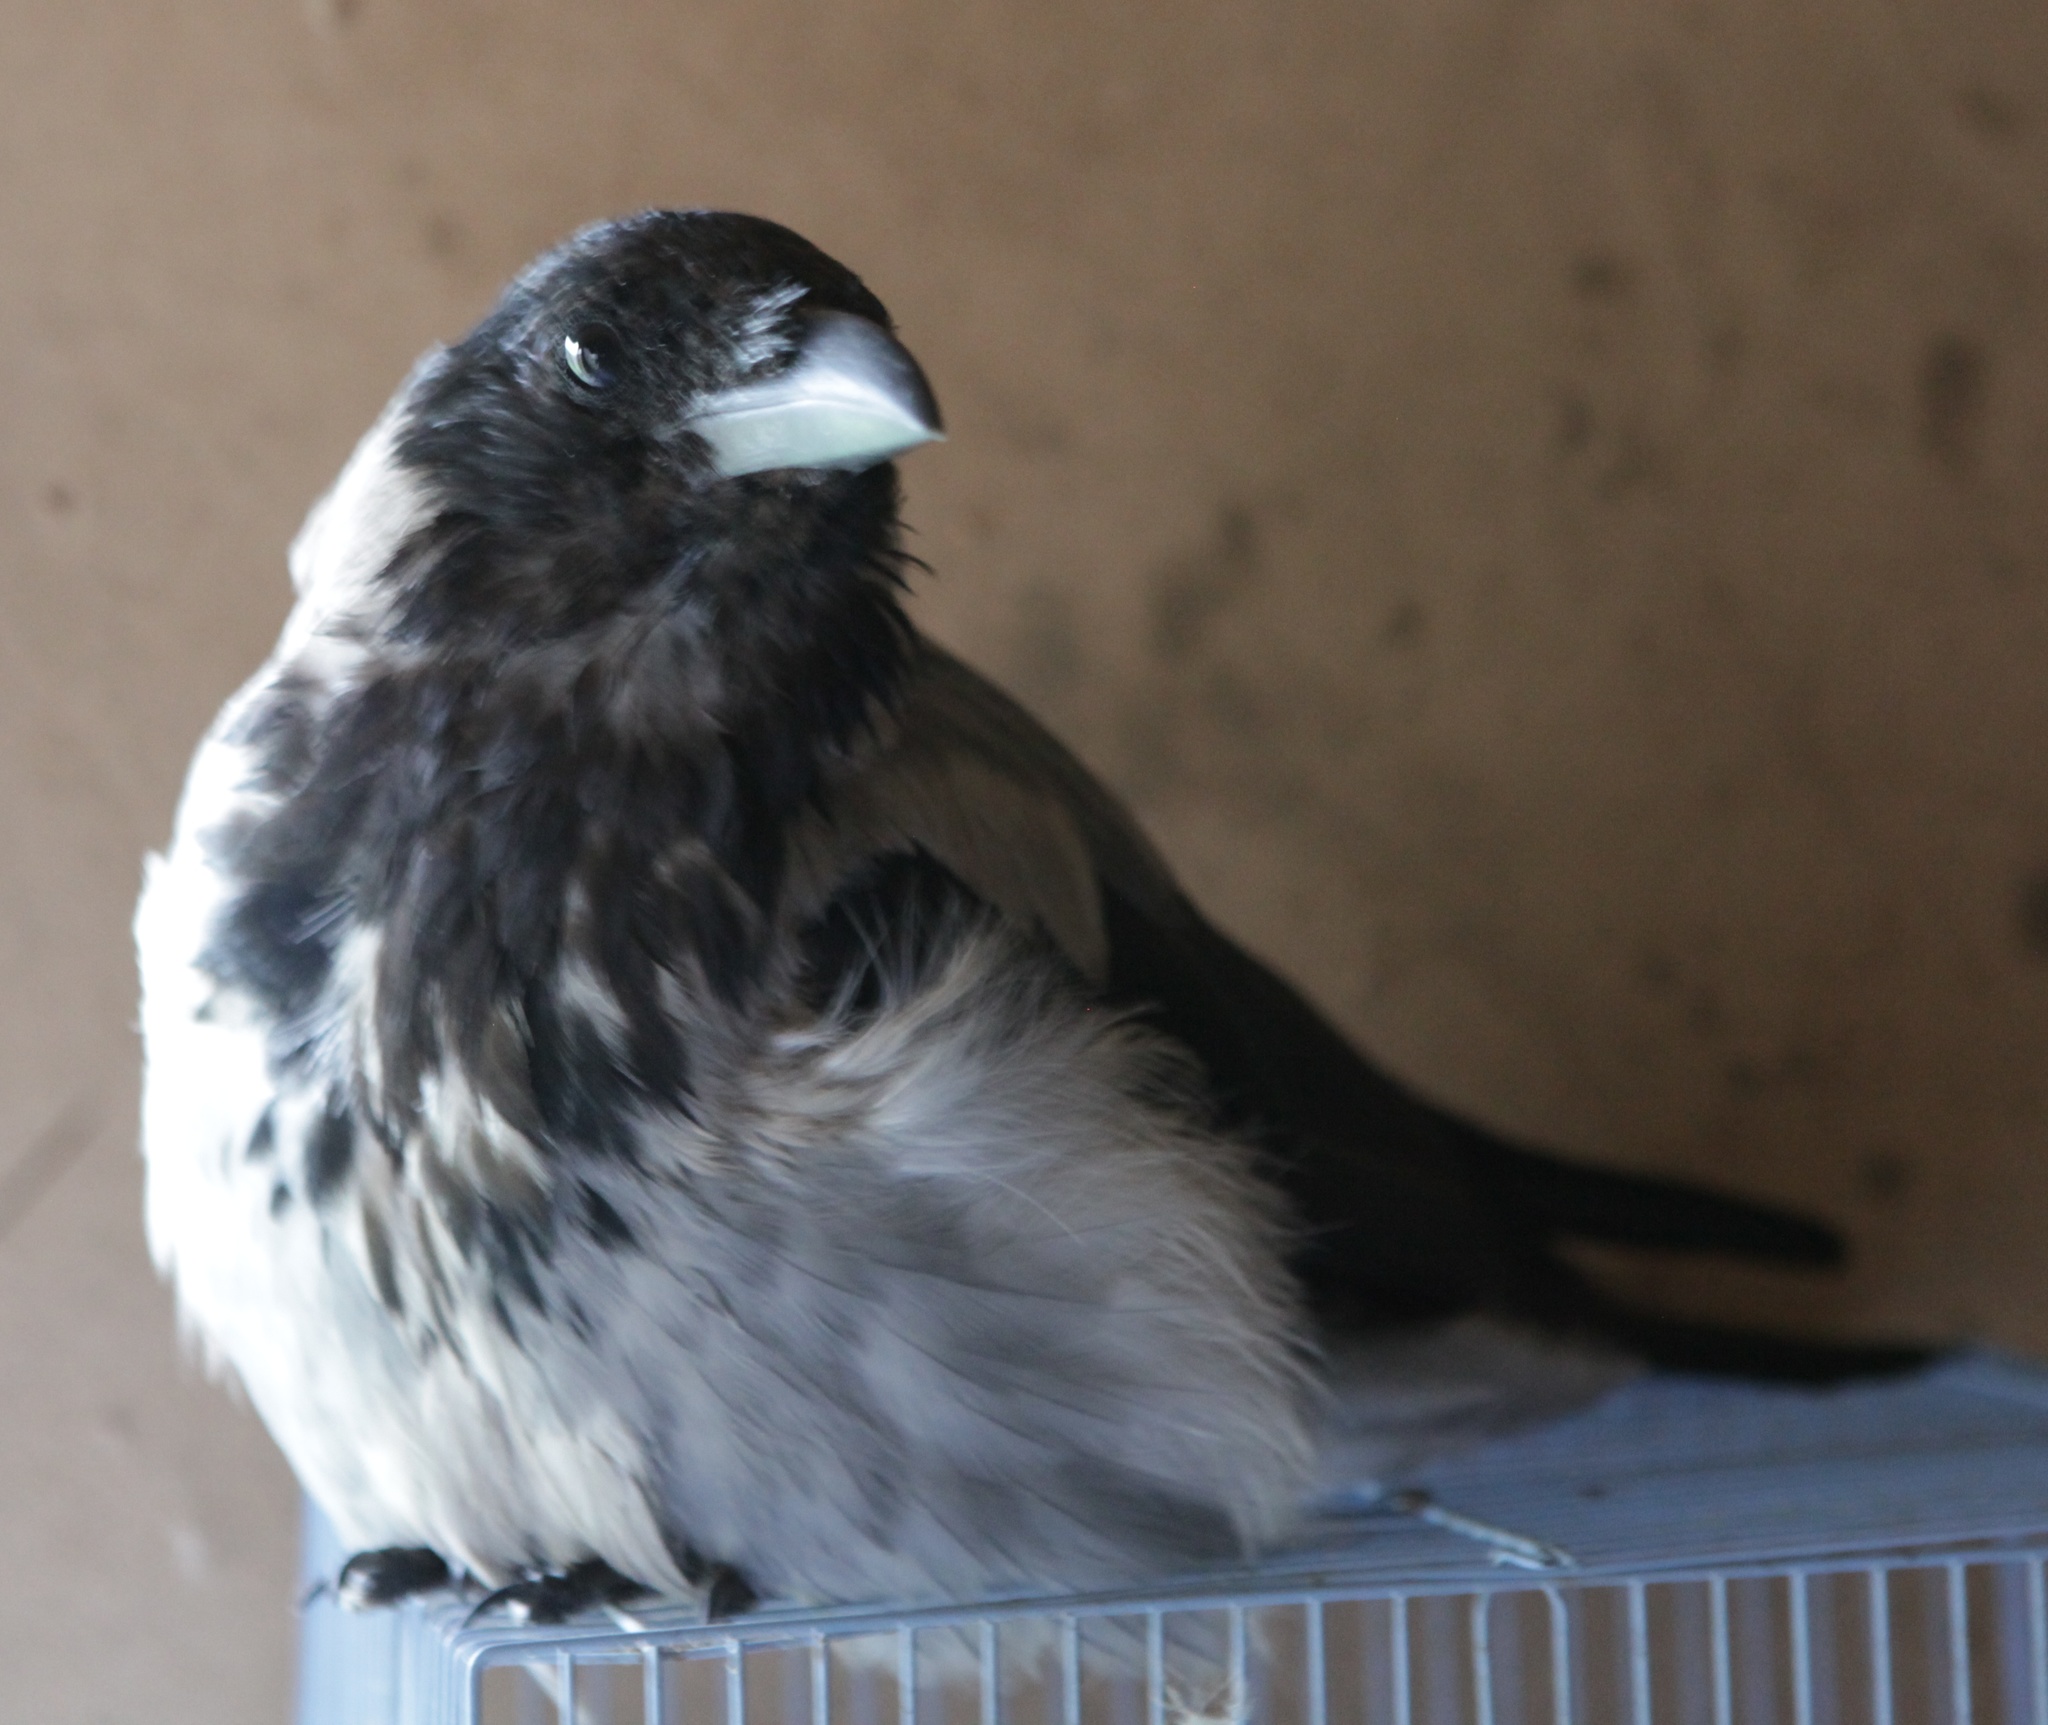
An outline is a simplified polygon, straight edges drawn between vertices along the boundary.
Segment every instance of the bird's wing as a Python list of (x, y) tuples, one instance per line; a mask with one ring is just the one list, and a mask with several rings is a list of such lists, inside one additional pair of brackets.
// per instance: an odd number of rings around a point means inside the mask
[(800, 824), (794, 838), (793, 895), (800, 914), (812, 915), (883, 859), (915, 855), (1021, 926), (1034, 926), (1096, 987), (1108, 986), (1112, 963), (1106, 896), (1111, 890), (1155, 916), (1171, 918), (1180, 896), (1166, 865), (1108, 792), (1025, 711), (952, 656), (923, 643), (916, 667), (882, 746), (834, 788), (820, 817)]
[(1602, 1293), (1556, 1251), (1571, 1240), (1726, 1254), (1793, 1265), (1830, 1266), (1843, 1255), (1838, 1235), (1805, 1217), (1677, 1182), (1599, 1169), (1510, 1141), (1437, 1106), (1367, 1061), (1296, 989), (1205, 920), (1117, 799), (1030, 715), (967, 665), (927, 645), (885, 748), (845, 786), (813, 833), (804, 867), (830, 968), (873, 957), (879, 930), (929, 924), (936, 905), (966, 897), (1037, 928), (1112, 1005), (1144, 1015), (1197, 1056), (1222, 1120), (1256, 1136), (1303, 1229), (1295, 1264), (1316, 1306), (1337, 1322), (1432, 1316), (1475, 1308), (1603, 1334), (1674, 1364), (1797, 1378), (1903, 1363), (1903, 1355), (1749, 1336), (1635, 1312)]

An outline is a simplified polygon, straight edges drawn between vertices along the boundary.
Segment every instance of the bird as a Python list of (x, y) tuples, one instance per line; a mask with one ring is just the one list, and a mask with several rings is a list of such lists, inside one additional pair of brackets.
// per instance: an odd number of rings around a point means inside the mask
[(734, 213), (659, 209), (583, 229), (521, 272), (471, 333), (418, 361), (290, 547), (295, 603), (275, 649), (206, 733), (138, 907), (147, 1238), (199, 1348), (239, 1383), (345, 1544), (342, 1598), (364, 1606), (462, 1582), (541, 1622), (652, 1590), (728, 1615), (752, 1605), (1088, 1589), (1259, 1553), (1288, 1538), (1316, 1484), (1340, 1356), (1369, 1362), (1341, 1399), (1371, 1428), (1373, 1351), (1477, 1320), (1644, 1365), (1815, 1382), (1910, 1364), (1917, 1351), (1716, 1328), (1629, 1304), (1572, 1261), (1582, 1241), (1827, 1267), (1843, 1245), (1822, 1223), (1738, 1196), (1577, 1162), (1470, 1122), (1374, 1064), (1284, 979), (1205, 918), (1120, 801), (1017, 702), (911, 625), (897, 458), (944, 435), (932, 388), (879, 301), (854, 273), (782, 225)]

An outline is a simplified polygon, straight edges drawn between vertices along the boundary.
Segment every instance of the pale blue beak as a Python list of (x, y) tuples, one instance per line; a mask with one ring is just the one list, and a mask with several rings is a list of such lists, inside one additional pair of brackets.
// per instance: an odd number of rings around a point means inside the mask
[(879, 464), (922, 444), (944, 439), (934, 395), (915, 359), (890, 333), (868, 319), (840, 311), (806, 313), (797, 358), (787, 369), (765, 381), (740, 386), (705, 400), (685, 425), (707, 443), (719, 474), (728, 477), (792, 468), (856, 470)]

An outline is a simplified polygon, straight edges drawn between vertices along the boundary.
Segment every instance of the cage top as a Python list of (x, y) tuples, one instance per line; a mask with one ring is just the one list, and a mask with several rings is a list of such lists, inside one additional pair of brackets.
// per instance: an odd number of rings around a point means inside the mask
[[(1423, 1593), (1796, 1566), (1842, 1566), (1887, 1556), (2048, 1545), (2048, 1373), (2005, 1357), (1973, 1352), (1908, 1378), (1815, 1392), (1665, 1377), (1638, 1380), (1577, 1415), (1483, 1445), (1419, 1471), (1401, 1493), (1333, 1499), (1299, 1543), (1252, 1568), (1192, 1574), (1146, 1593), (1060, 1601), (909, 1602), (816, 1612), (771, 1607), (704, 1631), (688, 1606), (661, 1606), (539, 1631), (487, 1619), (467, 1627), (468, 1602), (442, 1599), (405, 1608), (458, 1661), (490, 1661), (524, 1645), (600, 1644), (640, 1633), (767, 1644), (812, 1632), (1060, 1611), (1123, 1612), (1152, 1606), (1388, 1592)], [(309, 1522), (308, 1575), (331, 1574), (341, 1555), (316, 1515)]]

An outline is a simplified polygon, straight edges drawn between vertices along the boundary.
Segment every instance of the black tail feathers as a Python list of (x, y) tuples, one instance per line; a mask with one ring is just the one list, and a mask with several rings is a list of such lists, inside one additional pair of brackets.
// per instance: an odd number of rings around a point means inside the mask
[(1546, 1239), (1545, 1265), (1521, 1291), (1534, 1313), (1558, 1328), (1597, 1335), (1665, 1371), (1814, 1386), (1906, 1373), (1929, 1365), (1944, 1350), (1915, 1343), (1831, 1341), (1645, 1311), (1605, 1291), (1554, 1255), (1554, 1242), (1568, 1240), (1720, 1255), (1797, 1268), (1837, 1268), (1847, 1257), (1846, 1243), (1834, 1229), (1797, 1213), (1675, 1181), (1594, 1168), (1476, 1137), (1467, 1147), (1480, 1176), (1514, 1213), (1519, 1229)]
[(1477, 1178), (1529, 1228), (1544, 1235), (1655, 1249), (1704, 1252), (1800, 1267), (1833, 1268), (1844, 1262), (1847, 1247), (1839, 1234), (1827, 1225), (1797, 1213), (1682, 1182), (1594, 1167), (1512, 1147), (1475, 1130), (1465, 1144)]
[(1657, 1369), (1679, 1373), (1818, 1387), (1902, 1375), (1929, 1366), (1947, 1352), (1942, 1346), (1912, 1343), (1837, 1341), (1795, 1336), (1645, 1312), (1591, 1292), (1575, 1324), (1627, 1350)]

